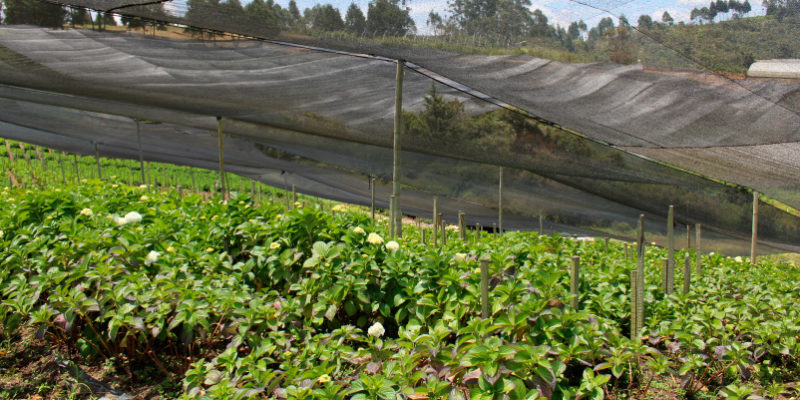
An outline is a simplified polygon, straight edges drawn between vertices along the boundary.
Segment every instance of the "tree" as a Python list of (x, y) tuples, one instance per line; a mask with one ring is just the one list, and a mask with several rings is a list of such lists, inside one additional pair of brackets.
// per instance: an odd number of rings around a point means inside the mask
[(367, 20), (367, 30), (369, 34), (376, 36), (386, 35), (395, 36), (401, 36), (417, 31), (413, 20), (410, 16), (410, 9), (406, 7), (400, 7), (398, 0), (371, 0), (368, 5)]
[(62, 27), (66, 21), (67, 10), (62, 6), (38, 0), (6, 0), (4, 15), (5, 15), (4, 23), (9, 25), (26, 24), (48, 27)]
[(321, 5), (317, 4), (306, 14), (306, 18), (311, 24), (313, 29), (319, 31), (331, 32), (332, 31), (340, 31), (344, 29), (344, 22), (338, 9), (334, 8), (331, 4), (327, 4)]
[(291, 20), (292, 24), (300, 21), (302, 17), (298, 8), (295, 0), (290, 0), (288, 7), (289, 13)]
[(664, 12), (662, 15), (662, 22), (666, 24), (671, 25), (674, 23), (674, 20), (668, 11), (664, 11)]
[(649, 15), (641, 15), (638, 20), (638, 28), (641, 30), (648, 30), (653, 28), (654, 24), (653, 20), (652, 19)]
[(569, 37), (573, 39), (577, 39), (581, 36), (581, 32), (578, 23), (573, 21), (569, 26), (567, 30), (568, 34)]
[(273, 0), (252, 0), (244, 9), (247, 18), (254, 34), (261, 36), (273, 36), (279, 33), (283, 26), (283, 13), (280, 5), (274, 3)]
[(98, 13), (95, 19), (95, 22), (101, 29), (106, 26), (116, 26), (117, 23), (113, 15), (108, 13)]
[(366, 27), (366, 19), (362, 11), (355, 3), (351, 3), (346, 13), (344, 25), (346, 31), (352, 33), (359, 35), (364, 34)]
[(631, 64), (637, 62), (638, 49), (630, 33), (628, 28), (621, 26), (605, 32), (604, 36), (608, 43), (609, 55), (609, 60), (623, 65)]
[(426, 23), (426, 25), (430, 27), (434, 35), (440, 35), (444, 30), (444, 21), (440, 14), (434, 11), (430, 11)]
[(85, 25), (91, 23), (91, 18), (89, 14), (86, 9), (80, 8), (78, 9), (71, 9), (69, 15), (70, 23), (73, 27), (77, 25)]
[(618, 20), (620, 28), (621, 27), (629, 27), (630, 25), (630, 24), (627, 18), (623, 15), (621, 15)]
[(465, 117), (463, 104), (456, 99), (447, 101), (437, 90), (435, 85), (432, 84), (424, 98), (425, 107), (423, 111), (416, 113), (405, 111), (403, 120), (407, 132), (414, 136), (426, 137), (441, 140), (452, 140), (457, 139), (464, 130), (462, 127), (462, 122)]
[(766, 0), (762, 3), (766, 9), (766, 15), (776, 16), (780, 20), (787, 16), (800, 15), (800, 0)]
[(530, 35), (536, 37), (542, 37), (553, 36), (555, 32), (552, 28), (548, 23), (548, 17), (539, 9), (535, 9), (532, 14), (532, 26), (530, 31)]

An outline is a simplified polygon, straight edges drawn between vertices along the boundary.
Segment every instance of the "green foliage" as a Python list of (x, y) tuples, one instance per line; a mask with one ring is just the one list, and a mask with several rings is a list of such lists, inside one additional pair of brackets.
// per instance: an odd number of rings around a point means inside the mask
[(355, 3), (351, 3), (347, 10), (345, 18), (345, 31), (357, 35), (364, 35), (366, 28), (366, 19), (362, 11)]
[[(89, 180), (85, 184), (32, 191), (5, 188), (0, 199), (0, 319), (3, 335), (12, 339), (21, 326), (31, 326), (52, 343), (70, 346), (86, 357), (120, 358), (163, 365), (162, 374), (176, 373), (184, 382), (183, 398), (243, 399), (274, 396), (287, 399), (400, 398), (521, 398), (601, 398), (607, 392), (632, 390), (644, 398), (656, 378), (684, 380), (688, 394), (704, 391), (731, 398), (748, 398), (757, 386), (777, 391), (796, 377), (800, 315), (795, 309), (795, 289), (800, 273), (796, 268), (768, 263), (755, 267), (715, 254), (706, 256), (706, 276), (694, 277), (690, 294), (664, 296), (657, 283), (663, 250), (649, 247), (646, 252), (645, 318), (644, 341), (628, 340), (630, 262), (624, 258), (622, 244), (613, 240), (607, 253), (602, 243), (509, 232), (501, 238), (486, 234), (462, 243), (454, 231), (443, 248), (421, 243), (419, 228), (408, 226), (397, 250), (392, 251), (370, 234), (383, 235), (385, 230), (364, 215), (335, 211), (331, 214), (311, 205), (287, 210), (281, 202), (259, 204), (244, 195), (227, 201)], [(581, 256), (580, 311), (564, 305), (570, 297), (568, 266), (572, 256)], [(481, 319), (479, 258), (490, 257), (490, 317)], [(114, 218), (136, 211), (142, 219), (122, 224)], [(386, 328), (368, 333), (377, 321)]]
[(413, 19), (410, 16), (410, 8), (404, 6), (400, 7), (399, 0), (371, 0), (368, 5), (367, 20), (366, 25), (367, 35), (376, 37), (385, 35), (394, 36), (403, 36), (409, 33), (414, 33), (416, 29)]
[(65, 22), (67, 12), (64, 7), (56, 4), (35, 0), (5, 0), (4, 18), (3, 23), (8, 25), (17, 24), (28, 24), (46, 27), (61, 27)]
[(304, 15), (305, 19), (311, 22), (311, 29), (323, 31), (339, 31), (344, 29), (344, 23), (338, 9), (336, 9), (330, 4), (323, 4), (325, 5), (316, 4), (313, 8), (307, 9)]

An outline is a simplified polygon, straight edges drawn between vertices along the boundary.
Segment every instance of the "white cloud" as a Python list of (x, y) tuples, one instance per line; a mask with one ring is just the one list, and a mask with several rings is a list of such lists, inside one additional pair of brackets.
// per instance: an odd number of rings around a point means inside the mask
[(676, 1), (677, 5), (682, 6), (693, 7), (691, 8), (698, 7), (706, 6), (710, 3), (709, 2), (705, 0), (678, 0)]

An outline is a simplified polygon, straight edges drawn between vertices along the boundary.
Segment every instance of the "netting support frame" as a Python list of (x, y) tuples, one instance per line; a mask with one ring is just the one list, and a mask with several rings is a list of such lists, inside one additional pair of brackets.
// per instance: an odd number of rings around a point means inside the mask
[(405, 61), (397, 60), (395, 102), (393, 141), (393, 165), (392, 200), (390, 210), (391, 218), (393, 229), (391, 233), (398, 238), (402, 238), (402, 213), (400, 203), (400, 194), (401, 190), (400, 186), (401, 162), (400, 158), (402, 131), (402, 110), (403, 84)]

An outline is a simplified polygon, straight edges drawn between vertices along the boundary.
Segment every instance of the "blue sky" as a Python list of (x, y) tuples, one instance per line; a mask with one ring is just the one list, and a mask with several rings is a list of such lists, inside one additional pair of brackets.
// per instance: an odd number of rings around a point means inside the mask
[[(625, 15), (631, 23), (635, 24), (639, 16), (645, 14), (650, 15), (659, 22), (664, 11), (668, 11), (676, 21), (684, 21), (689, 22), (689, 16), (692, 9), (698, 7), (707, 6), (710, 0), (668, 0), (664, 1), (642, 0), (580, 0), (581, 3), (590, 4), (604, 10), (608, 10), (616, 16)], [(575, 2), (562, 0), (532, 0), (532, 9), (540, 9), (547, 15), (551, 22), (566, 26), (574, 21), (583, 20), (591, 27), (595, 25), (602, 18), (611, 14)], [(419, 33), (426, 33), (428, 29), (425, 25), (429, 11), (433, 10), (445, 15), (447, 8), (447, 0), (407, 0), (407, 4), (411, 9)], [(309, 8), (318, 3), (331, 3), (342, 12), (343, 16), (352, 1), (366, 13), (367, 5), (370, 0), (331, 0), (327, 1), (313, 0), (295, 0), (301, 11), (305, 8)], [(764, 15), (760, 0), (750, 0), (753, 8), (752, 15)], [(275, 0), (283, 6), (287, 6), (290, 0)]]

